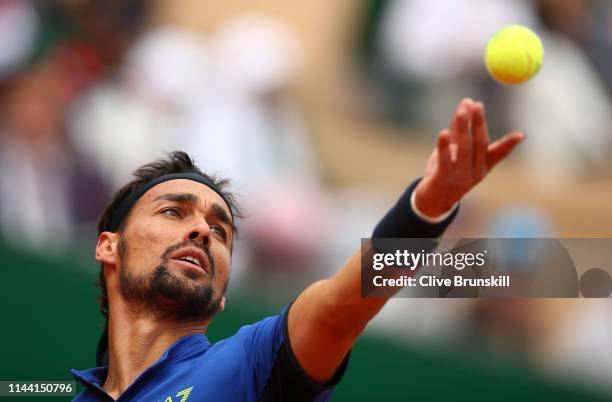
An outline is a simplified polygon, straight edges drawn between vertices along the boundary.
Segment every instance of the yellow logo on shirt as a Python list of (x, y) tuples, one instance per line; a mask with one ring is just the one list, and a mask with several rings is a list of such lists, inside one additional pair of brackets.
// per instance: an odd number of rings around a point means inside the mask
[[(193, 386), (191, 387), (183, 390), (179, 392), (175, 395), (176, 401), (181, 402), (186, 402), (190, 395), (190, 394), (194, 387)], [(171, 396), (167, 396), (164, 402), (174, 402)], [(177, 399), (180, 397), (182, 399)]]

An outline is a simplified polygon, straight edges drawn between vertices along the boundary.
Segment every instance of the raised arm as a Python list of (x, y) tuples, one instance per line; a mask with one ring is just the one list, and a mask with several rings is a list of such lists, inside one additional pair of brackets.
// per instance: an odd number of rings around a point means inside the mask
[[(494, 143), (490, 143), (482, 103), (464, 99), (460, 103), (453, 116), (450, 128), (440, 131), (436, 146), (427, 163), (425, 174), (413, 190), (414, 194), (405, 194), (379, 225), (377, 236), (382, 237), (438, 237), (453, 217), (438, 223), (436, 219), (453, 209), (463, 196), (482, 180), (495, 165), (506, 157), (525, 137), (522, 132), (510, 132)], [(361, 298), (361, 250), (359, 250), (338, 273), (328, 279), (316, 282), (299, 295), (289, 311), (288, 322), (289, 340), (297, 361), (309, 376), (320, 382), (328, 381), (337, 370), (354, 342), (368, 323), (386, 303), (387, 299)]]

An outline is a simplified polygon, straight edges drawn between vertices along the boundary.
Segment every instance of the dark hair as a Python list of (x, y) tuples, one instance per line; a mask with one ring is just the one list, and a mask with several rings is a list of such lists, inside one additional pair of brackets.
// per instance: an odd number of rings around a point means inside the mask
[[(235, 218), (240, 218), (244, 216), (241, 211), (235, 195), (225, 190), (229, 185), (229, 180), (220, 178), (203, 173), (187, 153), (180, 151), (174, 151), (169, 154), (167, 158), (160, 159), (140, 167), (131, 174), (136, 178), (128, 183), (117, 191), (109, 205), (105, 208), (99, 220), (98, 227), (98, 234), (108, 231), (119, 206), (124, 199), (141, 186), (160, 176), (175, 173), (182, 173), (193, 172), (198, 174), (210, 181), (221, 192), (224, 199), (228, 202), (231, 214)], [(99, 297), (99, 307), (102, 314), (108, 323), (108, 296), (104, 274), (103, 263), (102, 265), (99, 278), (99, 285), (101, 289), (101, 293)], [(129, 214), (118, 227), (117, 232), (122, 231), (129, 216)]]

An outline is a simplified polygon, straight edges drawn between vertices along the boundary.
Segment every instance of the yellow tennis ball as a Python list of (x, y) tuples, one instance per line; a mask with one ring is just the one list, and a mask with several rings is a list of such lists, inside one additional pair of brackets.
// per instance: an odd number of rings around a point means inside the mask
[(543, 47), (539, 37), (531, 30), (523, 26), (515, 25), (504, 27), (499, 31), (489, 40), (486, 51), (485, 58), (485, 63), (488, 70), (492, 77), (498, 81), (505, 84), (519, 84), (533, 77), (540, 69), (543, 59)]

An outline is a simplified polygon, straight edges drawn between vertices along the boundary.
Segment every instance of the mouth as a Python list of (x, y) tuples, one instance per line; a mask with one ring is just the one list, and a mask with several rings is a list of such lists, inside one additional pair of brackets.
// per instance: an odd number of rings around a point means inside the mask
[(208, 261), (207, 257), (204, 252), (194, 247), (187, 247), (179, 250), (171, 256), (171, 260), (172, 260), (189, 269), (196, 270), (202, 272), (207, 275), (209, 275), (209, 270)]

